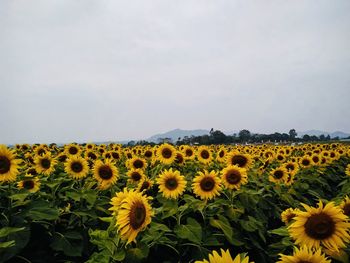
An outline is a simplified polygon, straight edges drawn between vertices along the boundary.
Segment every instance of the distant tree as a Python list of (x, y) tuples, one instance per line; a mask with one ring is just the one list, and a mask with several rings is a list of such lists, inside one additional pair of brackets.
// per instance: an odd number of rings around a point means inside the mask
[(132, 140), (128, 142), (127, 145), (128, 146), (134, 146), (135, 145), (135, 141), (133, 140)]
[(297, 135), (297, 133), (295, 129), (291, 129), (289, 132), (289, 139), (292, 141), (294, 141)]
[(249, 130), (244, 129), (240, 131), (239, 134), (239, 138), (241, 142), (248, 142), (251, 136), (251, 134)]
[(319, 136), (319, 140), (321, 141), (325, 141), (326, 140), (326, 136), (323, 134)]
[(226, 142), (227, 136), (222, 132), (218, 130), (211, 132), (210, 137), (211, 143), (216, 144), (222, 144)]
[(331, 140), (331, 138), (329, 134), (328, 134), (325, 139), (327, 140), (325, 141), (327, 141)]
[(310, 141), (310, 136), (307, 134), (305, 134), (302, 139), (304, 140), (302, 141)]

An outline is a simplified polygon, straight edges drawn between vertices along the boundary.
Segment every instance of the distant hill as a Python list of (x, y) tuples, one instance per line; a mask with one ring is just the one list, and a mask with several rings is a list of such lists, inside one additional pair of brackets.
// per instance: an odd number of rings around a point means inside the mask
[(350, 136), (350, 134), (348, 133), (343, 132), (339, 131), (332, 132), (328, 132), (317, 130), (307, 130), (309, 131), (299, 132), (297, 130), (298, 137), (302, 137), (306, 134), (311, 135), (309, 136), (316, 135), (314, 136), (326, 135), (324, 136), (330, 135), (331, 138), (339, 137), (340, 138), (346, 138)]
[(191, 137), (192, 135), (195, 136), (199, 136), (209, 134), (209, 130), (199, 129), (193, 130), (189, 130), (175, 129), (170, 131), (152, 136), (149, 138), (145, 140), (147, 141), (157, 143), (159, 138), (169, 138), (173, 141), (171, 142), (176, 142), (180, 136), (181, 139), (186, 136)]

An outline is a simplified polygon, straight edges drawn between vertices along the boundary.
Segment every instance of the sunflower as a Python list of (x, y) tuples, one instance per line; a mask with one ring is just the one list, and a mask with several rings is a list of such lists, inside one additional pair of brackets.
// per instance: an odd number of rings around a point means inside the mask
[(21, 162), (21, 160), (17, 159), (15, 153), (4, 145), (0, 145), (0, 182), (4, 182), (15, 181), (18, 174), (19, 173), (18, 169)]
[(170, 169), (162, 172), (157, 180), (156, 180), (159, 186), (159, 189), (162, 194), (165, 198), (171, 198), (176, 199), (181, 195), (182, 195), (184, 191), (186, 186), (186, 182), (185, 177), (181, 175), (179, 171)]
[(249, 257), (247, 256), (241, 256), (239, 253), (233, 260), (230, 254), (229, 250), (223, 251), (225, 250), (221, 249), (221, 255), (216, 251), (215, 250), (207, 257), (209, 257), (209, 261), (205, 259), (204, 259), (200, 261), (195, 261), (195, 263), (249, 263)]
[(148, 201), (147, 197), (138, 192), (130, 191), (127, 195), (121, 202), (119, 208), (117, 212), (116, 223), (117, 228), (120, 235), (123, 240), (127, 240), (127, 244), (135, 240), (139, 232), (144, 230), (151, 221), (151, 217), (153, 216), (153, 212), (151, 206)]
[(302, 204), (306, 211), (305, 212), (301, 211), (296, 212), (295, 220), (288, 228), (291, 237), (295, 240), (295, 244), (306, 245), (309, 247), (318, 249), (321, 245), (328, 249), (339, 251), (339, 248), (345, 248), (345, 242), (349, 242), (350, 236), (348, 232), (350, 227), (350, 223), (347, 220), (347, 216), (343, 214), (341, 208), (335, 206), (333, 202), (329, 202), (325, 207), (320, 200), (317, 208), (311, 207), (305, 204)]
[(286, 163), (282, 166), (288, 171), (289, 174), (294, 175), (298, 172), (299, 168), (298, 169), (298, 164), (294, 162), (290, 161)]
[(41, 156), (37, 156), (34, 158), (35, 162), (35, 166), (37, 173), (47, 175), (49, 175), (55, 171), (55, 165), (57, 164), (57, 160), (53, 159), (50, 152), (47, 153)]
[[(127, 188), (125, 186), (123, 190), (123, 191), (116, 193), (114, 197), (112, 198), (110, 204), (113, 206), (107, 210), (112, 210), (112, 215), (116, 216), (121, 205), (123, 200), (128, 196), (129, 192)], [(133, 191), (132, 189), (131, 191)]]
[(171, 145), (166, 143), (159, 146), (159, 148), (157, 150), (157, 156), (158, 160), (164, 164), (169, 164), (173, 163), (176, 157), (176, 148)]
[(345, 170), (345, 174), (349, 176), (350, 176), (350, 164), (348, 164)]
[(299, 161), (300, 166), (304, 168), (308, 168), (311, 167), (312, 163), (312, 159), (308, 156), (306, 156), (306, 155), (302, 157)]
[(152, 149), (145, 149), (143, 153), (143, 156), (147, 159), (151, 159), (153, 157), (153, 153)]
[(350, 218), (350, 199), (347, 195), (344, 200), (340, 203), (339, 207), (342, 209), (344, 214)]
[(270, 172), (269, 179), (270, 182), (277, 183), (285, 183), (288, 179), (288, 171), (282, 166), (283, 167), (276, 168)]
[(109, 159), (108, 159), (103, 162), (101, 160), (97, 160), (94, 165), (93, 169), (93, 173), (95, 178), (99, 183), (100, 185), (100, 189), (105, 189), (114, 184), (115, 184), (118, 178), (118, 170), (114, 165)]
[(202, 199), (206, 199), (205, 200), (214, 198), (215, 196), (220, 195), (221, 188), (220, 183), (220, 179), (217, 175), (217, 172), (213, 171), (209, 172), (205, 169), (204, 172), (199, 172), (198, 174), (193, 180), (192, 188), (194, 193)]
[(144, 192), (144, 191), (146, 192), (151, 189), (153, 185), (153, 181), (150, 179), (146, 177), (144, 177), (139, 183), (137, 187), (137, 191), (140, 192)]
[(247, 177), (247, 173), (246, 169), (238, 167), (238, 166), (229, 165), (221, 171), (221, 180), (227, 189), (239, 189), (242, 184), (246, 184), (248, 182)]
[(128, 160), (126, 164), (129, 169), (140, 169), (144, 170), (147, 166), (147, 163), (145, 159), (138, 157), (134, 156), (136, 157), (132, 157), (134, 158)]
[(210, 150), (209, 147), (202, 145), (204, 146), (200, 146), (197, 151), (197, 158), (201, 163), (206, 164), (210, 163), (212, 159), (212, 155)]
[(218, 151), (216, 155), (216, 160), (219, 162), (225, 162), (226, 160), (227, 150), (223, 147), (221, 147)]
[(287, 208), (289, 209), (284, 210), (281, 214), (281, 218), (282, 222), (283, 222), (287, 225), (293, 220), (296, 215), (296, 211), (299, 211), (299, 209)]
[(34, 154), (37, 155), (43, 155), (47, 153), (47, 150), (46, 145), (42, 144), (38, 146), (34, 149)]
[(97, 153), (91, 150), (87, 150), (87, 152), (86, 150), (84, 154), (85, 158), (86, 158), (92, 161), (95, 161), (98, 157), (98, 155), (96, 154)]
[(183, 153), (186, 160), (190, 160), (194, 159), (195, 155), (195, 153), (192, 147), (188, 145), (185, 145), (182, 150)]
[(145, 175), (142, 169), (132, 169), (127, 172), (127, 176), (130, 178), (130, 182), (134, 183), (138, 183), (144, 179)]
[(87, 160), (81, 157), (76, 155), (72, 155), (65, 163), (64, 165), (65, 167), (65, 172), (69, 175), (75, 179), (81, 179), (87, 176), (87, 175), (89, 171), (89, 166)]
[(227, 159), (227, 164), (230, 165), (236, 165), (242, 168), (250, 169), (249, 168), (252, 163), (252, 160), (250, 155), (248, 154), (244, 154), (237, 152), (232, 152), (228, 154)]
[(30, 177), (26, 177), (25, 179), (18, 182), (17, 185), (18, 189), (26, 189), (28, 192), (33, 193), (37, 192), (40, 188), (40, 182), (38, 178), (36, 177), (32, 178)]
[(311, 157), (311, 158), (313, 165), (319, 165), (321, 163), (321, 159), (320, 155), (316, 154), (313, 154)]
[(183, 153), (178, 151), (176, 154), (175, 163), (179, 165), (183, 165), (185, 160), (183, 154)]
[(299, 263), (303, 262), (308, 263), (331, 263), (331, 260), (326, 258), (325, 254), (323, 254), (321, 249), (313, 250), (307, 247), (308, 246), (304, 246), (299, 249), (296, 247), (294, 248), (294, 252), (292, 256), (280, 254), (280, 261), (276, 262), (278, 263)]
[(79, 146), (75, 144), (69, 144), (65, 146), (65, 151), (68, 156), (76, 155), (80, 155), (81, 150), (80, 146)]

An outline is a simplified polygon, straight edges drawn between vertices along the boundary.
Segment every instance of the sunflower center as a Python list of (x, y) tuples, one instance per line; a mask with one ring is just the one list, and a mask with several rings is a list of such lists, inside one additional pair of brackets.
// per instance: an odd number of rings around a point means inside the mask
[(97, 157), (93, 152), (89, 152), (88, 155), (89, 158), (93, 160), (97, 159)]
[(182, 155), (181, 154), (177, 154), (176, 157), (175, 161), (177, 162), (175, 163), (182, 164), (184, 160)]
[(144, 164), (142, 163), (144, 162), (138, 159), (136, 160), (135, 160), (133, 164), (134, 166), (134, 167), (138, 169), (139, 168), (143, 168)]
[(51, 164), (51, 161), (49, 159), (45, 158), (41, 160), (41, 166), (45, 169), (49, 169)]
[(150, 185), (149, 182), (145, 181), (146, 182), (143, 182), (141, 187), (140, 188), (140, 192), (144, 191), (142, 190), (147, 190), (148, 189)]
[(141, 179), (141, 175), (137, 172), (133, 172), (131, 176), (131, 177), (133, 180), (134, 181), (139, 181)]
[(302, 162), (302, 163), (304, 166), (308, 166), (310, 163), (311, 162), (307, 159), (303, 159)]
[(0, 156), (0, 174), (4, 174), (8, 172), (10, 170), (11, 164), (10, 160), (6, 157), (4, 156)]
[(78, 173), (82, 171), (83, 169), (83, 167), (81, 163), (79, 162), (73, 162), (71, 165), (71, 169), (76, 173)]
[(297, 263), (313, 263), (309, 261), (300, 260), (302, 261), (298, 261)]
[(33, 189), (34, 187), (34, 181), (30, 180), (26, 180), (24, 181), (23, 182), (23, 188), (27, 189), (28, 190)]
[(162, 156), (167, 159), (171, 157), (172, 155), (172, 151), (170, 149), (166, 148), (165, 147), (162, 151)]
[(279, 155), (278, 154), (277, 159), (281, 161), (282, 160), (284, 159), (283, 155)]
[(186, 156), (188, 157), (192, 156), (193, 152), (191, 149), (187, 149), (185, 152)]
[(69, 153), (73, 155), (77, 154), (78, 153), (78, 149), (75, 147), (70, 147), (69, 149)]
[(232, 170), (228, 172), (226, 176), (226, 179), (229, 184), (236, 184), (240, 182), (241, 180), (241, 175), (239, 171), (235, 170)]
[(292, 164), (287, 164), (286, 167), (287, 170), (292, 171), (294, 170), (294, 165)]
[(350, 216), (350, 203), (349, 203), (345, 205), (343, 209), (345, 216), (346, 214), (349, 218)]
[(244, 167), (247, 163), (248, 161), (246, 157), (242, 155), (236, 155), (232, 157), (231, 162), (232, 165), (236, 165), (240, 167)]
[(176, 178), (170, 178), (168, 179), (167, 179), (165, 183), (165, 187), (169, 190), (174, 190), (176, 189), (178, 185), (178, 180), (177, 182)]
[(146, 155), (144, 156), (148, 158), (152, 157), (152, 152), (148, 150), (147, 150), (144, 155)]
[(223, 152), (225, 151), (220, 151), (219, 153), (219, 157), (222, 158), (223, 158), (225, 153)]
[(136, 230), (140, 228), (144, 222), (146, 217), (146, 209), (143, 203), (141, 202), (137, 202), (131, 207), (130, 214), (130, 224), (133, 229)]
[(38, 155), (41, 155), (45, 154), (46, 151), (43, 149), (41, 149), (38, 151)]
[(100, 178), (104, 179), (102, 180), (107, 180), (111, 178), (112, 178), (113, 174), (113, 172), (111, 168), (109, 166), (105, 165), (99, 168), (99, 174)]
[(209, 152), (206, 150), (202, 150), (201, 153), (201, 157), (204, 159), (208, 159), (210, 156)]
[(206, 177), (201, 180), (200, 185), (201, 189), (206, 192), (209, 192), (213, 190), (215, 186), (215, 182), (213, 178), (209, 177)]
[(321, 240), (325, 239), (329, 237), (334, 233), (335, 229), (335, 224), (333, 220), (329, 215), (322, 212), (321, 213), (312, 215), (307, 221), (304, 226), (305, 227), (305, 231), (308, 236), (314, 239)]
[(112, 152), (112, 157), (115, 159), (119, 159), (120, 157), (118, 153), (116, 152)]
[(282, 178), (284, 174), (283, 175), (283, 171), (278, 170), (274, 172), (274, 177), (277, 179), (281, 179)]
[(314, 156), (312, 159), (316, 164), (317, 162), (318, 164), (319, 160), (318, 156)]

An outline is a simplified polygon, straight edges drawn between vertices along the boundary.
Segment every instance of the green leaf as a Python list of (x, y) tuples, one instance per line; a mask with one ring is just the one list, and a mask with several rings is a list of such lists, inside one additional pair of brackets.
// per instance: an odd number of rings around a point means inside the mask
[(65, 255), (70, 256), (81, 256), (82, 254), (83, 248), (82, 237), (80, 233), (72, 231), (69, 231), (64, 234), (58, 233), (59, 232), (54, 233), (52, 242), (50, 245), (51, 248), (57, 251), (62, 251)]
[(232, 244), (234, 244), (233, 235), (233, 230), (229, 222), (226, 217), (220, 215), (219, 214), (218, 219), (211, 218), (209, 222), (211, 226), (215, 227), (216, 228), (221, 229), (225, 236), (228, 241)]
[(1, 228), (0, 231), (0, 237), (5, 237), (12, 233), (18, 232), (23, 230), (26, 228), (24, 227), (19, 228), (13, 227), (3, 227), (5, 228)]
[(174, 231), (178, 237), (183, 239), (187, 239), (193, 242), (193, 243), (200, 244), (202, 239), (202, 230), (201, 226), (195, 219), (191, 218), (187, 218), (187, 224), (185, 225), (177, 225), (174, 230)]
[(131, 262), (129, 263), (135, 262), (139, 262), (143, 259), (147, 258), (147, 257), (149, 253), (149, 248), (147, 245), (140, 243), (142, 244), (138, 244), (138, 247), (128, 249), (126, 253), (125, 262)]
[(282, 226), (284, 227), (280, 227), (280, 228), (268, 231), (268, 233), (277, 235), (282, 236), (289, 236), (289, 234), (288, 230), (286, 226)]
[(14, 240), (10, 240), (12, 241), (0, 242), (0, 248), (7, 248), (15, 246), (15, 242)]
[(50, 203), (48, 202), (42, 201), (38, 201), (36, 202), (32, 202), (32, 203), (28, 208), (26, 215), (27, 216), (33, 220), (54, 220), (58, 219), (59, 215), (59, 209), (50, 207)]

